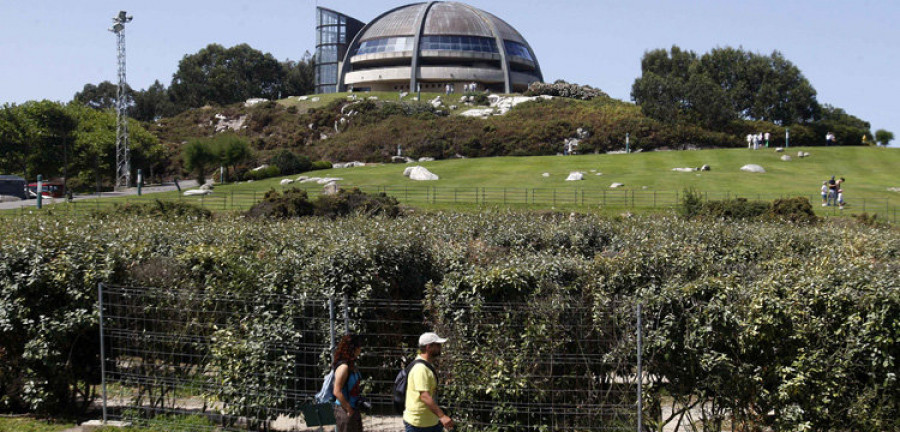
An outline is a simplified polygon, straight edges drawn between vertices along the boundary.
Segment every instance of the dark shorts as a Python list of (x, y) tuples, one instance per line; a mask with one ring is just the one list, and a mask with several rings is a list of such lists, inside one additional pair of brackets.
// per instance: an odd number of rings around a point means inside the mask
[(335, 405), (334, 408), (334, 414), (336, 422), (335, 432), (363, 432), (361, 415), (359, 411), (356, 411), (352, 417), (348, 416), (345, 410), (339, 406)]
[(406, 432), (443, 432), (443, 425), (440, 423), (430, 427), (419, 427), (413, 426), (409, 424), (404, 421), (403, 423), (405, 427)]

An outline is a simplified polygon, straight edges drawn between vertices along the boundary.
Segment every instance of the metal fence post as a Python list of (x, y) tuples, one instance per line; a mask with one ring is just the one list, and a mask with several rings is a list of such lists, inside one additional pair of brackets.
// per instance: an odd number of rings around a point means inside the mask
[(344, 294), (343, 300), (344, 306), (343, 316), (344, 315), (345, 334), (351, 333), (349, 323), (349, 298), (347, 294)]
[(333, 354), (335, 347), (335, 321), (334, 300), (333, 296), (328, 299), (330, 322), (330, 349)]
[(104, 332), (103, 299), (103, 283), (98, 283), (98, 302), (99, 320), (100, 342), (100, 350), (102, 393), (102, 414), (103, 424), (106, 424), (108, 419), (107, 414), (107, 396), (106, 373), (105, 363), (106, 359), (105, 354)]
[(637, 346), (637, 432), (642, 432), (642, 379), (643, 381), (642, 361), (642, 307), (641, 303), (637, 303), (637, 324), (636, 328)]

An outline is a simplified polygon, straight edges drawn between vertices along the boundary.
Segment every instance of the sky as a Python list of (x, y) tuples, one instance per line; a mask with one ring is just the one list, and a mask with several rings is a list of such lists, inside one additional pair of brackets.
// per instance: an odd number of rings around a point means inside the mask
[[(518, 29), (533, 47), (547, 82), (559, 79), (597, 87), (616, 98), (629, 101), (631, 86), (640, 73), (640, 60), (645, 51), (675, 45), (701, 54), (717, 47), (733, 46), (767, 55), (776, 50), (798, 66), (817, 91), (819, 102), (839, 107), (871, 123), (873, 131), (884, 128), (900, 136), (900, 3), (896, 0), (629, 0), (471, 0), (467, 3), (497, 15)], [(298, 59), (315, 48), (314, 18), (316, 5), (327, 7), (368, 22), (383, 12), (409, 1), (265, 0), (247, 1), (239, 0), (119, 0), (0, 0), (0, 103), (22, 103), (29, 100), (69, 101), (86, 84), (117, 80), (116, 39), (107, 29), (120, 9), (135, 17), (126, 27), (128, 83), (135, 89), (144, 89), (157, 80), (168, 86), (181, 58), (213, 43), (229, 46), (246, 43), (281, 60)]]

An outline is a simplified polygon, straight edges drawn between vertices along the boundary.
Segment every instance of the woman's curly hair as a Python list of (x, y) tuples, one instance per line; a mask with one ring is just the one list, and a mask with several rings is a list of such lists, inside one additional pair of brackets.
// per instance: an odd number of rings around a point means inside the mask
[(357, 335), (349, 334), (345, 334), (341, 339), (334, 353), (334, 357), (332, 365), (333, 370), (339, 362), (345, 362), (352, 370), (355, 366), (355, 352), (357, 348), (361, 347), (361, 343)]

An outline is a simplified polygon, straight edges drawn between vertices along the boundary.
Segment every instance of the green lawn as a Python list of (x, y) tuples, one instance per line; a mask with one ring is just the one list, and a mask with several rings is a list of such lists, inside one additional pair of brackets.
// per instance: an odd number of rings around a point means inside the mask
[[(847, 178), (844, 189), (848, 213), (870, 212), (891, 220), (900, 216), (900, 193), (887, 191), (888, 187), (900, 187), (900, 149), (866, 147), (792, 148), (782, 154), (771, 149), (754, 151), (742, 149), (654, 152), (628, 154), (458, 159), (420, 163), (439, 176), (441, 180), (430, 182), (411, 181), (401, 174), (408, 164), (381, 164), (355, 168), (314, 171), (303, 175), (322, 177), (340, 177), (342, 186), (361, 186), (366, 192), (385, 190), (407, 204), (428, 209), (445, 208), (477, 208), (481, 205), (538, 209), (600, 208), (614, 212), (634, 208), (644, 211), (671, 207), (685, 188), (693, 188), (712, 199), (739, 196), (769, 200), (783, 196), (809, 196), (820, 215), (837, 214), (837, 209), (820, 207), (818, 196), (822, 182), (833, 175)], [(322, 185), (309, 183), (280, 186), (281, 179), (299, 177), (295, 175), (252, 182), (218, 185), (212, 195), (204, 198), (179, 198), (217, 210), (247, 209), (270, 189), (280, 190), (299, 186), (317, 195)], [(709, 172), (673, 172), (671, 168), (700, 166), (704, 164), (712, 166)], [(761, 165), (768, 171), (763, 174), (744, 173), (739, 167), (751, 163)], [(584, 181), (568, 182), (564, 179), (572, 171), (582, 171), (586, 175)], [(143, 199), (176, 198), (179, 194), (173, 193), (145, 195)], [(798, 150), (809, 152), (812, 156), (802, 159), (795, 157)], [(609, 189), (612, 182), (625, 183), (624, 189)], [(124, 202), (124, 198), (107, 198), (100, 203)], [(784, 153), (794, 157), (789, 163), (779, 160)], [(83, 202), (76, 205), (82, 208), (97, 205), (93, 202)]]
[(61, 422), (54, 420), (40, 420), (28, 417), (8, 418), (0, 417), (0, 432), (57, 432), (76, 427), (74, 423)]

